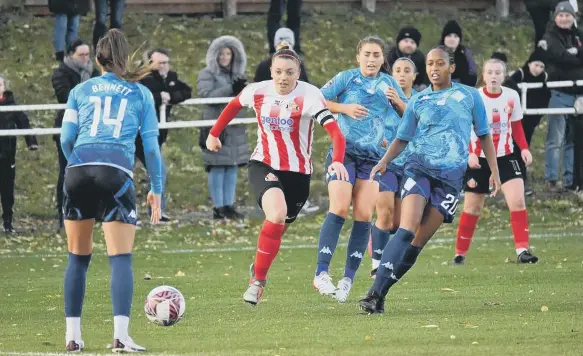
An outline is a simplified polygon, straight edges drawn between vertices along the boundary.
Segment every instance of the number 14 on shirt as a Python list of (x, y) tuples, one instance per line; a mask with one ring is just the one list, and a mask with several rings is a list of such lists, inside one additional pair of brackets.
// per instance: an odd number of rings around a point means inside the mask
[(95, 137), (97, 133), (100, 121), (103, 121), (104, 125), (111, 125), (115, 126), (113, 133), (113, 138), (119, 138), (121, 131), (123, 121), (128, 100), (124, 98), (121, 99), (116, 119), (110, 119), (112, 97), (110, 96), (105, 97), (103, 104), (103, 118), (101, 120), (102, 104), (102, 98), (97, 96), (90, 96), (89, 101), (95, 105), (93, 119), (90, 132), (90, 136)]

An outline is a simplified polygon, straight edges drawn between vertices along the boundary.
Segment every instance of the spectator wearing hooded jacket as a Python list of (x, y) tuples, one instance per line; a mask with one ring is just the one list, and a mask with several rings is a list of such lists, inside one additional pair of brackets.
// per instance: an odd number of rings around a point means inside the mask
[(440, 44), (444, 45), (454, 51), (455, 66), (455, 70), (452, 76), (452, 81), (461, 83), (473, 87), (476, 85), (478, 76), (477, 75), (477, 66), (470, 49), (462, 44), (463, 38), (462, 33), (462, 29), (456, 20), (451, 20), (446, 23), (443, 29), (441, 37)]
[[(52, 85), (58, 102), (63, 104), (68, 102), (69, 93), (76, 85), (89, 79), (100, 75), (99, 71), (94, 67), (90, 57), (90, 48), (88, 44), (79, 39), (71, 44), (67, 50), (67, 54), (63, 61), (55, 71), (52, 77)], [(59, 228), (63, 228), (63, 214), (62, 210), (63, 200), (63, 189), (65, 170), (67, 165), (67, 161), (62, 151), (59, 134), (52, 137), (56, 144), (58, 154), (59, 170), (58, 180), (56, 190), (56, 196)], [(61, 127), (64, 114), (64, 110), (57, 111), (54, 123), (54, 127)]]
[[(546, 51), (546, 68), (550, 81), (573, 80), (583, 80), (583, 47), (581, 43), (581, 35), (574, 25), (575, 12), (571, 4), (567, 0), (558, 4), (555, 10), (554, 21), (550, 23), (540, 44)], [(548, 185), (548, 190), (552, 192), (558, 191), (559, 169), (561, 147), (564, 145), (563, 167), (563, 187), (568, 188), (573, 188), (573, 165), (574, 159), (572, 122), (568, 115), (549, 115), (549, 123), (545, 146), (545, 180)], [(578, 95), (583, 94), (583, 87), (565, 87), (552, 89), (549, 108), (572, 108)]]
[[(397, 36), (396, 43), (389, 51), (387, 57), (387, 66), (382, 68), (382, 71), (390, 74), (390, 70), (397, 59), (405, 57), (411, 59), (415, 65), (416, 68), (425, 68), (425, 55), (419, 49), (420, 42), (422, 37), (421, 33), (414, 26), (407, 26), (402, 28), (401, 28)], [(422, 90), (430, 83), (425, 70), (418, 73), (412, 87), (418, 91)]]
[(49, 11), (55, 15), (55, 22), (53, 36), (53, 44), (57, 61), (62, 62), (65, 56), (65, 51), (78, 37), (78, 31), (80, 16), (84, 16), (89, 12), (90, 8), (89, 0), (48, 0)]
[[(294, 32), (288, 28), (279, 28), (275, 34), (274, 41), (274, 48), (278, 48), (281, 44), (286, 44), (293, 48), (295, 44)], [(267, 80), (271, 80), (271, 65), (273, 52), (269, 57), (261, 62), (256, 69), (256, 70), (253, 82), (259, 82)], [(299, 80), (309, 83), (308, 76), (303, 60), (300, 64), (300, 76)]]
[[(0, 137), (0, 197), (2, 208), (3, 228), (5, 233), (14, 233), (16, 232), (13, 226), (13, 215), (16, 163), (17, 136), (9, 136), (5, 137)], [(15, 111), (11, 112), (0, 112), (0, 130), (23, 129), (30, 129), (29, 120), (25, 113), (21, 111)], [(0, 76), (0, 106), (17, 105), (12, 91), (7, 90), (7, 83), (4, 77)], [(26, 144), (30, 150), (34, 150), (38, 149), (37, 141), (34, 136), (25, 136)]]
[[(210, 131), (210, 126), (200, 129), (199, 145), (202, 150), (203, 159), (208, 176), (209, 191), (213, 205), (213, 219), (240, 219), (245, 217), (234, 208), (238, 167), (246, 165), (250, 156), (245, 125), (228, 125), (220, 138), (223, 147), (217, 152), (209, 151), (206, 147), (206, 140)], [(221, 36), (212, 42), (207, 52), (206, 59), (207, 66), (198, 73), (197, 86), (199, 96), (203, 98), (224, 97), (230, 97), (238, 95), (246, 85), (245, 72), (247, 59), (243, 44), (236, 38), (232, 36)], [(206, 104), (203, 110), (203, 120), (216, 120), (226, 105), (222, 104)]]

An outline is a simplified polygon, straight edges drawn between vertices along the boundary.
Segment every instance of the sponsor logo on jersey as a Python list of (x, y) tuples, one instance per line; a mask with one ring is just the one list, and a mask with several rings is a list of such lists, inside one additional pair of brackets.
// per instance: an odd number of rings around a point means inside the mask
[(273, 117), (265, 116), (261, 116), (261, 121), (264, 128), (268, 128), (272, 131), (293, 132), (294, 119), (288, 118)]
[(276, 175), (272, 173), (268, 173), (265, 177), (265, 181), (273, 181), (271, 182), (277, 181), (279, 180), (277, 176)]

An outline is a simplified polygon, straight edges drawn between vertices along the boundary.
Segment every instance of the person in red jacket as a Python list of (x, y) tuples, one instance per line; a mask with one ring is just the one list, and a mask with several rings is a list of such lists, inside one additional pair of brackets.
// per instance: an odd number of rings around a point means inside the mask
[(267, 279), (267, 273), (279, 250), (283, 234), (298, 215), (309, 195), (310, 181), (313, 170), (311, 159), (314, 123), (320, 124), (330, 135), (333, 145), (333, 158), (328, 170), (330, 174), (336, 174), (340, 179), (348, 180), (348, 173), (342, 162), (345, 154), (346, 141), (320, 90), (311, 84), (299, 81), (301, 60), (294, 51), (286, 47), (276, 52), (272, 58), (271, 70), (273, 79), (249, 85), (225, 107), (211, 130), (206, 142), (207, 149), (216, 152), (221, 148), (220, 134), (230, 122), (244, 106), (254, 109), (259, 126), (257, 144), (248, 164), (249, 185), (265, 215), (265, 220), (259, 234), (255, 260), (250, 269), (251, 276), (248, 288), (242, 297), (246, 303), (256, 305), (260, 302)]
[[(519, 164), (513, 152), (513, 139), (521, 149), (521, 157), (528, 167), (532, 162), (532, 157), (525, 136), (521, 121), (523, 116), (518, 94), (515, 90), (502, 86), (507, 73), (505, 63), (498, 59), (489, 59), (484, 63), (483, 74), (484, 86), (479, 89), (480, 94), (484, 102), (496, 151), (501, 183), (505, 199), (510, 211), (510, 217), (518, 263), (536, 263), (539, 259), (529, 251), (529, 228), (524, 191), (524, 182)], [(457, 265), (463, 264), (484, 204), (485, 198), (489, 191), (489, 182), (491, 173), (478, 138), (472, 133), (468, 163), (469, 168), (466, 172), (464, 189), (465, 193), (463, 212), (459, 224), (455, 247), (455, 256), (453, 263)]]

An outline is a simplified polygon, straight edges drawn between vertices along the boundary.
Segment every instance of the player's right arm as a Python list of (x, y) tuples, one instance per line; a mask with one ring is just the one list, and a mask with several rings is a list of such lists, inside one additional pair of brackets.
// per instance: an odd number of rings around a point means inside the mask
[(216, 152), (221, 149), (222, 145), (218, 138), (227, 126), (237, 115), (244, 106), (252, 106), (253, 102), (253, 95), (255, 86), (252, 84), (245, 87), (240, 94), (230, 101), (220, 115), (211, 129), (206, 141), (206, 146), (208, 150)]
[(67, 102), (66, 108), (62, 123), (60, 141), (62, 150), (64, 155), (67, 161), (73, 150), (77, 135), (78, 131), (78, 105), (76, 97), (76, 91), (75, 89), (70, 92)]
[(367, 116), (368, 111), (364, 106), (357, 104), (345, 104), (336, 102), (338, 96), (347, 88), (349, 72), (344, 71), (338, 74), (320, 89), (326, 100), (329, 110), (334, 113), (342, 113), (354, 119)]
[(484, 103), (479, 93), (476, 89), (472, 88), (471, 92), (474, 103), (473, 108), (473, 124), (475, 135), (479, 138), (482, 149), (486, 158), (492, 174), (491, 178), (494, 189), (491, 194), (491, 196), (495, 196), (500, 188), (501, 186), (497, 162), (497, 154), (493, 143)]

